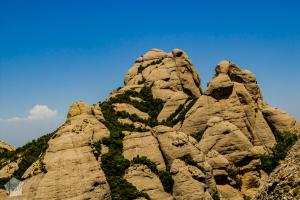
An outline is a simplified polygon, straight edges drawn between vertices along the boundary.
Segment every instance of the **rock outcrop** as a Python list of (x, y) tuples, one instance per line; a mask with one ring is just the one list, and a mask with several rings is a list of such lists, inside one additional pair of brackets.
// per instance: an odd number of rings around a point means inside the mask
[(282, 199), (293, 200), (300, 199), (300, 139), (293, 147), (284, 161), (271, 173), (269, 178), (267, 182), (261, 190), (257, 194), (254, 199), (259, 200), (273, 200)]
[[(24, 180), (23, 193), (18, 199), (130, 199), (203, 200), (276, 199), (299, 199), (300, 145), (299, 140), (293, 147), (284, 161), (278, 161), (279, 165), (269, 176), (265, 168), (266, 162), (263, 158), (274, 158), (277, 145), (282, 145), (281, 149), (288, 148), (280, 142), (288, 142), (290, 148), (295, 141), (296, 137), (284, 139), (290, 133), (300, 134), (300, 125), (295, 118), (280, 109), (274, 108), (265, 103), (255, 75), (251, 71), (241, 69), (235, 64), (229, 61), (222, 61), (214, 68), (216, 72), (205, 91), (201, 88), (201, 81), (194, 66), (185, 52), (179, 49), (175, 49), (168, 53), (158, 49), (153, 49), (138, 58), (126, 74), (123, 87), (113, 91), (105, 101), (90, 106), (82, 102), (76, 102), (70, 107), (66, 121), (49, 139), (40, 154), (23, 170), (22, 153), (17, 159), (1, 162), (0, 179), (3, 183), (21, 168), (22, 173), (17, 175)], [(15, 151), (12, 147), (0, 142), (0, 150)], [(8, 198), (1, 184), (0, 199)]]
[(0, 150), (3, 149), (1, 150), (11, 151), (15, 151), (16, 150), (15, 147), (11, 146), (12, 145), (7, 144), (3, 141), (0, 140)]

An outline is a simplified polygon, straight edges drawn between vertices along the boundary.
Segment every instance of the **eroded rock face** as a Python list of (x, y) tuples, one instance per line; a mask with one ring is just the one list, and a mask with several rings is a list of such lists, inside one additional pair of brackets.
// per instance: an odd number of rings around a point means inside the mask
[(124, 88), (133, 87), (137, 87), (143, 85), (151, 86), (152, 92), (155, 98), (163, 99), (166, 103), (166, 104), (158, 118), (159, 121), (166, 119), (182, 104), (186, 101), (189, 96), (194, 96), (199, 97), (201, 94), (201, 81), (197, 73), (195, 68), (189, 59), (189, 58), (185, 52), (179, 49), (174, 49), (170, 54), (158, 49), (152, 49), (144, 55), (138, 58), (133, 66), (129, 69), (127, 74), (125, 77), (125, 84)]
[(284, 111), (283, 111), (280, 109), (267, 106), (262, 110), (263, 114), (269, 123), (272, 124), (273, 128), (274, 128), (279, 131), (283, 132), (285, 131), (289, 131), (293, 132), (300, 133), (300, 124), (295, 118)]
[(293, 200), (300, 199), (300, 140), (293, 146), (293, 147), (284, 161), (271, 173), (269, 178), (266, 184), (264, 184), (262, 189), (258, 192), (254, 199), (261, 200), (289, 199)]
[(172, 164), (171, 171), (174, 175), (173, 174), (174, 184), (173, 191), (173, 195), (175, 199), (183, 199), (199, 200), (201, 199), (206, 200), (212, 199), (210, 195), (206, 190), (206, 183), (205, 181), (206, 177), (205, 175), (201, 170), (194, 166), (187, 165), (182, 161), (178, 159), (176, 159)]
[[(190, 199), (204, 200), (209, 199), (236, 200), (248, 198), (265, 199), (299, 199), (300, 184), (299, 174), (300, 146), (299, 142), (294, 146), (289, 155), (269, 177), (261, 168), (261, 154), (270, 154), (276, 142), (274, 132), (300, 132), (300, 125), (295, 118), (280, 110), (269, 106), (264, 101), (255, 76), (252, 72), (240, 69), (237, 65), (229, 61), (222, 61), (216, 65), (214, 76), (204, 93), (201, 88), (201, 81), (193, 65), (184, 51), (175, 48), (170, 54), (159, 49), (152, 49), (137, 59), (125, 77), (125, 86), (111, 92), (109, 97), (112, 115), (103, 109), (104, 116), (101, 111), (101, 103), (90, 106), (82, 102), (76, 102), (71, 106), (66, 123), (60, 127), (48, 144), (48, 149), (37, 161), (30, 166), (22, 176), (25, 180), (22, 199), (111, 199), (111, 193), (107, 180), (113, 180), (105, 176), (99, 155), (111, 153), (112, 147), (119, 148), (117, 159), (112, 161), (127, 168), (121, 178), (132, 184), (138, 191), (147, 193), (151, 199), (183, 200)], [(10, 176), (19, 165), (12, 162), (0, 169), (0, 178)], [(167, 171), (164, 178), (173, 179), (174, 183), (172, 191), (166, 192), (163, 185), (164, 181), (160, 176), (162, 171)], [(148, 110), (143, 102), (148, 100), (152, 103), (156, 98), (161, 100), (157, 110)], [(0, 147), (11, 151), (15, 149), (0, 141)], [(131, 161), (136, 157), (147, 157), (136, 162), (146, 162), (137, 164)], [(0, 199), (8, 198), (0, 188)], [(119, 98), (113, 98), (119, 94), (125, 94)], [(140, 93), (151, 91), (152, 95)], [(118, 138), (103, 139), (110, 136)], [(158, 169), (153, 170), (153, 163)], [(117, 118), (110, 121), (109, 117)], [(96, 145), (99, 151), (95, 151)], [(146, 198), (136, 198), (141, 200)]]
[(172, 164), (173, 160), (174, 160), (185, 155), (190, 154), (195, 160), (199, 162), (203, 162), (204, 160), (204, 155), (200, 150), (196, 141), (193, 137), (189, 136), (182, 132), (177, 131), (169, 127), (163, 126), (158, 126), (152, 129), (152, 134), (156, 137), (158, 142), (160, 146), (160, 148), (168, 163), (168, 164)]
[(159, 148), (159, 145), (157, 139), (153, 136), (151, 132), (130, 132), (125, 135), (123, 142), (123, 154), (126, 159), (131, 160), (135, 157), (140, 156), (145, 156), (156, 164), (158, 169), (161, 170), (165, 170), (166, 168), (165, 162), (161, 152)]
[(15, 147), (11, 146), (12, 145), (7, 144), (3, 141), (0, 140), (0, 149), (3, 149), (9, 151), (15, 151), (16, 150)]
[(18, 161), (11, 162), (7, 164), (3, 167), (0, 170), (0, 178), (3, 178), (11, 176), (15, 171), (19, 168), (18, 165), (20, 161), (21, 160), (16, 160)]
[(151, 199), (156, 200), (166, 199), (167, 200), (173, 200), (173, 198), (170, 194), (165, 192), (161, 183), (157, 175), (152, 172), (151, 171), (147, 166), (143, 165), (133, 165), (127, 170), (125, 175), (124, 178), (129, 182), (135, 186), (138, 190), (146, 193), (149, 195)]
[(275, 139), (271, 129), (264, 118), (260, 109), (261, 105), (263, 104), (261, 94), (255, 76), (249, 71), (240, 69), (233, 63), (226, 61), (221, 61), (216, 68), (216, 73), (209, 85), (205, 93), (208, 96), (201, 96), (191, 110), (187, 113), (186, 118), (180, 130), (189, 133), (195, 133), (207, 128), (208, 126), (208, 120), (217, 116), (222, 118), (238, 127), (240, 130), (254, 146), (262, 146), (266, 148), (272, 148), (275, 143)]
[(72, 104), (69, 112), (67, 122), (61, 127), (59, 129), (55, 136), (49, 142), (49, 146), (42, 160), (48, 173), (43, 173), (41, 172), (26, 179), (23, 188), (23, 194), (22, 199), (101, 199), (110, 199), (110, 190), (104, 174), (99, 163), (93, 154), (91, 144), (108, 136), (109, 132), (103, 124), (98, 121), (92, 113), (92, 107), (89, 106), (81, 102)]

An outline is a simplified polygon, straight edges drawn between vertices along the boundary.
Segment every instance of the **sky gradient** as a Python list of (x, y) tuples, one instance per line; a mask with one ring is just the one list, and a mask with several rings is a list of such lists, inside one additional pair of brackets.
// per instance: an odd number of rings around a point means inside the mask
[(221, 60), (227, 59), (237, 63), (241, 68), (250, 70), (255, 73), (266, 101), (273, 106), (282, 108), (300, 119), (300, 109), (299, 105), (300, 91), (299, 77), (300, 73), (300, 5), (299, 1), (216, 1), (142, 1), (138, 0), (126, 1), (83, 1), (49, 0), (42, 1), (0, 0), (0, 139), (16, 146), (22, 145), (38, 136), (52, 131), (64, 122), (67, 110), (73, 101), (80, 100), (92, 104), (105, 99), (111, 90), (123, 85), (124, 75), (137, 57), (154, 47), (169, 51), (175, 48), (180, 48), (187, 52), (201, 77), (204, 87), (214, 74), (215, 65)]

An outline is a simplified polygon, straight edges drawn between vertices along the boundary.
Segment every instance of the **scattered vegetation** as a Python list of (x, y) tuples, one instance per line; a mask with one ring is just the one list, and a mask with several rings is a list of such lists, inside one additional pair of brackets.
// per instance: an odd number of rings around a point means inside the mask
[(212, 195), (213, 200), (220, 200), (220, 198), (218, 192), (214, 192)]
[(0, 178), (0, 189), (5, 189), (4, 186), (10, 179), (12, 177), (7, 177), (5, 178)]
[[(175, 125), (179, 122), (182, 124), (185, 118), (186, 113), (190, 110), (197, 100), (197, 98), (195, 97), (191, 97), (187, 99), (186, 103), (179, 106), (174, 113), (169, 116), (166, 121), (164, 121), (161, 123), (167, 126), (171, 126), (171, 127)], [(184, 105), (188, 102), (189, 102), (186, 106)]]
[(146, 157), (145, 156), (139, 157), (141, 156), (138, 156), (134, 158), (133, 159), (131, 162), (133, 164), (142, 164), (148, 166), (148, 167), (153, 173), (158, 174), (158, 170), (156, 164)]
[(160, 64), (162, 62), (163, 58), (161, 58), (156, 60), (155, 60), (148, 64), (144, 66), (141, 64), (138, 68), (138, 73), (142, 73), (142, 71), (151, 65)]
[(133, 157), (132, 164), (143, 164), (149, 167), (149, 169), (159, 177), (161, 182), (163, 186), (165, 191), (169, 193), (171, 193), (173, 188), (174, 182), (174, 181), (171, 174), (169, 169), (166, 171), (160, 171), (157, 169), (157, 165), (146, 157), (144, 156), (140, 157), (138, 156), (134, 158)]
[(237, 169), (229, 168), (227, 169), (228, 177), (229, 177), (234, 180), (235, 183), (234, 183), (233, 187), (240, 190), (241, 188), (242, 183), (240, 178), (238, 176), (238, 171)]
[(121, 125), (118, 121), (116, 114), (112, 106), (112, 101), (106, 101), (101, 104), (101, 108), (103, 115), (105, 119), (105, 123), (106, 127), (110, 130), (110, 137), (102, 140), (103, 144), (109, 147), (109, 152), (101, 156), (102, 166), (101, 166), (105, 174), (111, 190), (111, 196), (113, 200), (128, 200), (135, 199), (139, 197), (143, 197), (147, 199), (150, 199), (146, 193), (138, 191), (135, 186), (128, 182), (123, 178), (125, 171), (130, 165), (130, 161), (124, 158), (122, 154), (123, 147), (123, 143), (122, 141), (124, 137), (123, 130), (127, 130), (128, 126)]
[[(147, 120), (140, 119), (138, 116), (128, 116), (128, 114), (124, 113), (118, 113), (119, 117), (129, 117), (133, 122), (137, 121), (145, 123), (151, 127), (158, 125), (157, 117), (162, 109), (164, 104), (164, 102), (160, 99), (155, 99), (152, 94), (151, 88), (146, 86), (142, 88), (140, 92), (132, 91), (127, 91), (122, 94), (115, 95), (117, 96), (109, 100), (110, 104), (117, 103), (127, 103), (132, 105), (136, 108), (143, 112), (145, 112), (149, 114), (149, 119)], [(142, 101), (134, 100), (133, 100), (129, 97), (138, 97), (142, 99)]]
[(165, 191), (169, 193), (171, 193), (173, 188), (174, 182), (173, 178), (172, 177), (171, 172), (168, 170), (164, 171), (159, 171), (158, 175), (163, 186)]
[(199, 169), (203, 172), (206, 171), (200, 166), (199, 166), (197, 162), (193, 160), (193, 159), (190, 154), (187, 154), (181, 157), (178, 158), (186, 163), (186, 164), (197, 167)]
[[(57, 130), (52, 133), (47, 134), (43, 136), (42, 136), (36, 140), (34, 140), (21, 147), (17, 149), (13, 152), (6, 152), (2, 154), (1, 155), (2, 158), (5, 158), (6, 161), (13, 162), (19, 159), (21, 160), (19, 164), (18, 163), (18, 168), (13, 174), (11, 177), (7, 177), (3, 179), (0, 179), (0, 188), (3, 188), (5, 183), (12, 177), (14, 177), (20, 180), (22, 180), (22, 176), (27, 169), (35, 162), (42, 157), (48, 147), (48, 142), (53, 136), (57, 131)], [(41, 170), (43, 173), (47, 173), (47, 171), (43, 162), (42, 161)]]
[(293, 133), (289, 132), (279, 133), (278, 131), (274, 131), (275, 133), (276, 143), (272, 150), (272, 154), (270, 155), (263, 155), (260, 157), (261, 161), (261, 169), (263, 170), (269, 174), (278, 166), (281, 160), (284, 160), (288, 152), (298, 139), (297, 135)]

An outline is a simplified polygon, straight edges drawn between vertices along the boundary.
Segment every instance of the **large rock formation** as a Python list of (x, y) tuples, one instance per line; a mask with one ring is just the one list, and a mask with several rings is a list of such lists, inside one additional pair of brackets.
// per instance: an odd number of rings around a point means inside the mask
[[(240, 69), (237, 65), (229, 61), (221, 61), (215, 68), (215, 74), (204, 93), (201, 87), (201, 81), (193, 65), (184, 51), (175, 48), (170, 54), (158, 49), (152, 49), (138, 58), (125, 76), (124, 86), (112, 92), (104, 102), (89, 106), (82, 102), (76, 102), (70, 108), (66, 122), (49, 138), (40, 155), (36, 156), (24, 171), (23, 152), (13, 159), (5, 158), (0, 164), (0, 179), (2, 183), (12, 176), (16, 176), (24, 180), (23, 195), (14, 199), (141, 199), (208, 200), (212, 199), (233, 200), (254, 198), (259, 199), (299, 199), (299, 141), (292, 149), (284, 161), (279, 161), (280, 164), (269, 177), (265, 170), (262, 157), (274, 157), (275, 145), (289, 133), (300, 133), (300, 125), (295, 118), (284, 112), (265, 103), (255, 76), (252, 72)], [(1, 188), (0, 199), (9, 198)], [(0, 143), (0, 147), (11, 151), (15, 150)], [(289, 145), (296, 141), (288, 139)]]

